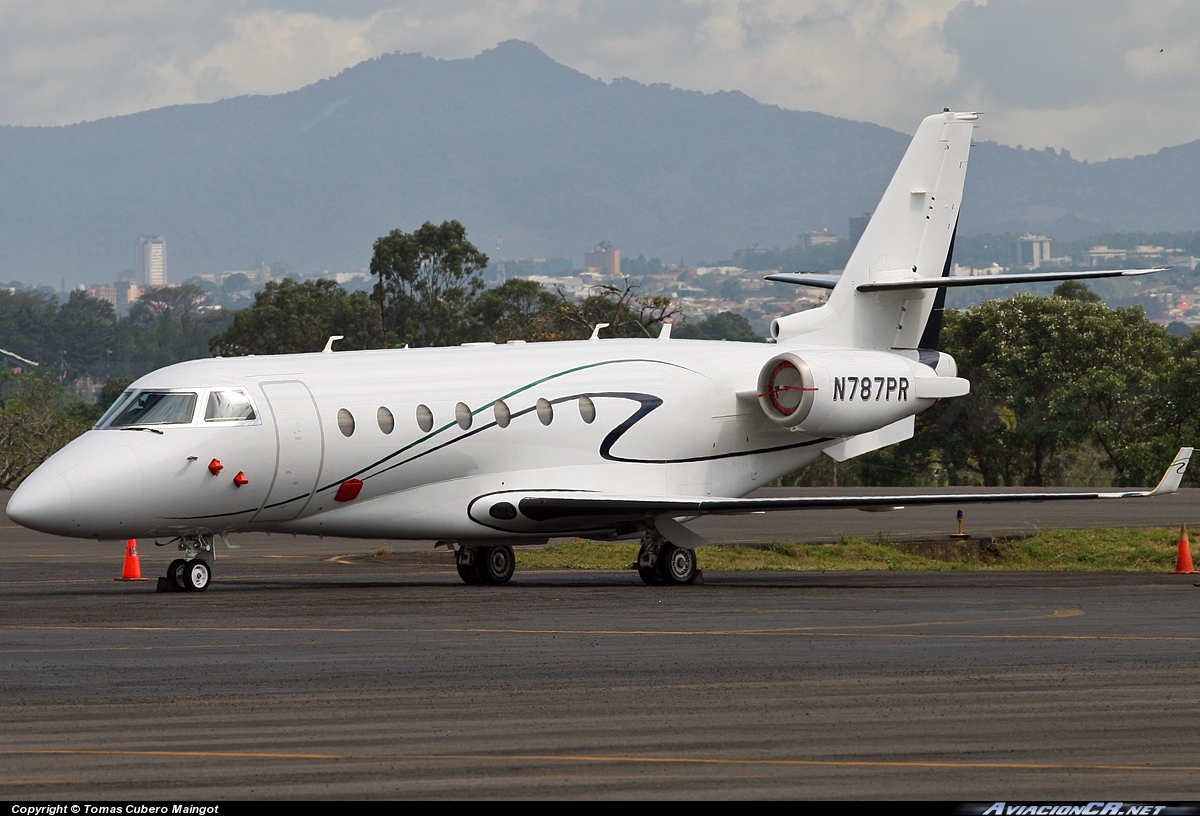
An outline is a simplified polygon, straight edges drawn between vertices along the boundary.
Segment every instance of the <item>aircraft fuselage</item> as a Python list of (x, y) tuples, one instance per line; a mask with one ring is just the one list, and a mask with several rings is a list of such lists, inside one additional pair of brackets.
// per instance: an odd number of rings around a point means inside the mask
[[(255, 530), (395, 539), (511, 538), (513, 533), (480, 523), (466, 513), (472, 499), (499, 491), (566, 489), (641, 496), (741, 496), (814, 459), (835, 438), (782, 428), (764, 415), (753, 395), (760, 369), (780, 348), (766, 344), (673, 340), (611, 340), (328, 353), (200, 360), (167, 367), (137, 380), (128, 391), (196, 395), (188, 421), (92, 429), (53, 456), (14, 495), (9, 509), (22, 524), (56, 534), (105, 539)], [(245, 392), (255, 406), (249, 421), (206, 420), (204, 408), (214, 390)], [(904, 413), (913, 413), (933, 403), (905, 395)], [(870, 369), (844, 373), (869, 378)]]

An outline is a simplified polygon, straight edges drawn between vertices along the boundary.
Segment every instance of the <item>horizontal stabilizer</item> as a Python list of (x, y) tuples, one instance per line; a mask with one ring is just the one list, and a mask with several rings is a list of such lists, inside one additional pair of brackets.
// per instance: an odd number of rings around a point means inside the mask
[[(859, 284), (856, 288), (861, 292), (875, 292), (918, 289), (952, 288), (974, 286), (1015, 284), (1070, 280), (1137, 276), (1165, 271), (1172, 267), (1156, 267), (1154, 268), (1110, 270), (1037, 272), (976, 276), (968, 276), (933, 278), (912, 278)], [(768, 276), (768, 279), (780, 279), (784, 276)]]
[(798, 272), (796, 273), (775, 273), (764, 277), (765, 280), (832, 290), (841, 279), (839, 275)]

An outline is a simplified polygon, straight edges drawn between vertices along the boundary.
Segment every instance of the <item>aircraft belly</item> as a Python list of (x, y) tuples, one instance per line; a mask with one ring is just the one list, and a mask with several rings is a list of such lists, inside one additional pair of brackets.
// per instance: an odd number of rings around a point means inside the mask
[(393, 539), (437, 539), (463, 537), (479, 537), (481, 530), (466, 516), (466, 507), (475, 496), (500, 488), (500, 477), (495, 474), (482, 474), (477, 476), (434, 483), (380, 496), (376, 498), (347, 503), (279, 525), (282, 531), (304, 534)]
[(325, 509), (277, 526), (282, 532), (369, 538), (415, 539), (478, 538), (502, 537), (513, 533), (472, 521), (467, 509), (480, 496), (508, 491), (579, 489), (601, 493), (634, 493), (647, 496), (663, 496), (664, 468), (609, 463), (602, 469), (587, 465), (492, 473), (428, 484), (330, 507), (324, 500), (314, 500), (313, 509), (322, 505)]

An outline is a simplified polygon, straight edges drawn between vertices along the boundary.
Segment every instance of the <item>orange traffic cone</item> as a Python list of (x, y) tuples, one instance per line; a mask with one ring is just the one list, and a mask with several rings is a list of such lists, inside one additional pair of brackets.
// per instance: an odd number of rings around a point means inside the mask
[(1181, 535), (1179, 540), (1176, 569), (1174, 574), (1195, 574), (1186, 527), (1185, 523), (1181, 529)]
[(129, 539), (127, 543), (127, 548), (124, 563), (122, 576), (113, 580), (128, 581), (140, 581), (149, 580), (142, 577), (139, 558), (136, 545), (136, 539)]

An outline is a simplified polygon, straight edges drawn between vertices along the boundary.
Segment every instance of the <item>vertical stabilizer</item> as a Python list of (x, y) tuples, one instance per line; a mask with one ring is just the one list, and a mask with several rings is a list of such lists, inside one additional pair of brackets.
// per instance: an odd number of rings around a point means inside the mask
[(939, 296), (944, 301), (943, 289), (917, 289), (864, 293), (855, 287), (868, 283), (938, 277), (948, 274), (976, 114), (946, 111), (923, 120), (827, 303), (820, 308), (777, 319), (771, 329), (779, 343), (880, 349), (917, 348), (929, 329), (936, 340), (936, 329), (930, 325)]

